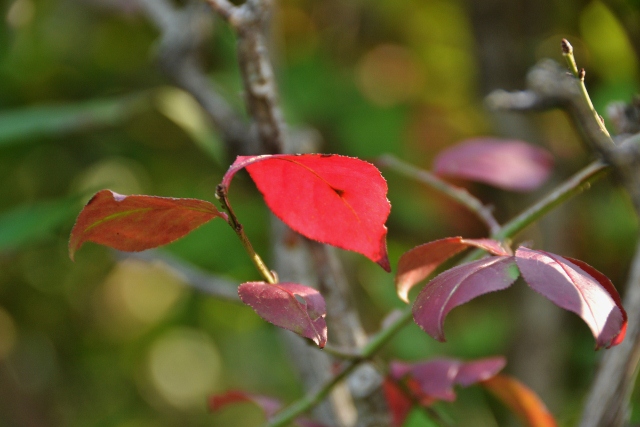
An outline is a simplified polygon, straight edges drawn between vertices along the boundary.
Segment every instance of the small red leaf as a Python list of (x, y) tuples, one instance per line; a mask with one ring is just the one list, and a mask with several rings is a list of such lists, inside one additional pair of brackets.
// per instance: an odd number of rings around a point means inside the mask
[(231, 404), (248, 402), (256, 405), (262, 409), (266, 418), (271, 418), (282, 406), (279, 400), (269, 397), (260, 395), (256, 395), (237, 390), (230, 390), (223, 394), (214, 395), (209, 398), (209, 407), (212, 412), (218, 411), (223, 407)]
[(464, 387), (486, 380), (494, 376), (504, 368), (506, 364), (506, 359), (502, 356), (493, 357), (466, 362), (461, 366), (456, 377), (456, 383)]
[(396, 383), (392, 378), (385, 378), (383, 385), (383, 389), (386, 401), (392, 416), (392, 427), (401, 427), (406, 419), (413, 405), (413, 401), (411, 399)]
[(588, 325), (596, 339), (596, 349), (603, 347), (608, 348), (621, 342), (626, 330), (627, 316), (621, 304), (619, 296), (615, 288), (607, 277), (582, 261), (568, 259), (552, 253), (520, 247), (516, 252), (516, 262), (525, 280), (529, 286), (547, 298), (560, 307), (578, 314)]
[[(409, 381), (408, 385), (415, 398), (424, 406), (428, 406), (438, 400), (442, 400), (452, 402), (457, 398), (453, 388), (455, 384), (466, 387), (492, 377), (504, 368), (506, 362), (503, 356), (494, 357), (467, 362), (463, 362), (459, 360), (446, 358), (429, 360), (429, 361), (411, 364), (396, 362), (391, 362), (390, 373), (392, 378), (399, 380), (406, 377)], [(412, 386), (415, 382), (419, 387)]]
[(455, 267), (442, 273), (429, 282), (419, 293), (413, 307), (413, 314), (415, 322), (426, 332), (436, 340), (445, 341), (443, 326), (445, 318), (452, 309), (481, 295), (491, 292), (506, 289), (515, 281), (519, 274), (513, 256), (497, 256), (482, 259)]
[(400, 299), (408, 303), (408, 293), (414, 286), (427, 277), (439, 266), (448, 259), (465, 249), (472, 246), (478, 247), (496, 255), (512, 255), (509, 251), (502, 246), (500, 242), (490, 239), (464, 239), (461, 237), (451, 237), (427, 243), (416, 247), (404, 253), (400, 258), (398, 264), (398, 269), (395, 280), (397, 293)]
[(311, 239), (363, 254), (390, 272), (390, 268), (386, 247), (386, 232), (385, 223), (390, 211), (390, 204), (386, 197), (387, 183), (375, 166), (359, 159), (335, 155), (306, 154), (298, 155), (239, 156), (224, 176), (222, 185), (228, 189), (234, 173), (245, 167), (271, 210), (292, 229)]
[[(456, 396), (453, 389), (456, 377), (461, 364), (460, 360), (450, 359), (436, 359), (426, 362), (411, 364), (406, 364), (399, 362), (392, 362), (392, 365), (403, 365), (411, 379), (415, 380), (419, 384), (421, 393), (428, 397), (451, 402), (455, 400)], [(396, 375), (404, 369), (397, 367), (393, 370)]]
[(535, 190), (548, 178), (553, 164), (553, 158), (547, 150), (518, 140), (502, 140), (495, 138), (478, 138), (468, 140), (441, 152), (434, 161), (434, 173), (486, 183), (503, 189), (523, 192)]
[(102, 190), (94, 195), (80, 213), (72, 230), (69, 245), (69, 253), (72, 260), (75, 253), (87, 240), (123, 251), (136, 252), (164, 245), (184, 236), (196, 228), (216, 217), (223, 217), (226, 221), (226, 215), (218, 211), (214, 205), (205, 200), (170, 198), (141, 195), (124, 196), (108, 190)]
[(246, 304), (252, 307), (257, 314), (265, 320), (279, 327), (290, 330), (301, 336), (312, 339), (321, 349), (325, 346), (327, 339), (327, 330), (325, 320), (326, 310), (325, 301), (321, 294), (315, 289), (295, 283), (286, 283), (270, 284), (263, 282), (248, 282), (240, 285), (238, 291), (241, 300)]
[(527, 427), (557, 427), (557, 423), (545, 405), (535, 393), (516, 379), (505, 375), (497, 375), (482, 382), (482, 385), (493, 394), (504, 404), (520, 417)]

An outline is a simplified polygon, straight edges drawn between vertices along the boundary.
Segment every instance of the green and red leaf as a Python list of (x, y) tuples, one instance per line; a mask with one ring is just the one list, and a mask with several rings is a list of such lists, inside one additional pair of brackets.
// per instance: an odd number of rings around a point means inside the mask
[(125, 196), (108, 190), (102, 190), (93, 196), (80, 213), (72, 230), (69, 245), (69, 253), (72, 260), (76, 252), (85, 242), (89, 241), (123, 251), (135, 252), (153, 248), (170, 243), (184, 236), (201, 225), (217, 217), (226, 219), (226, 215), (218, 211), (216, 207), (209, 202), (197, 199), (171, 198), (142, 195)]

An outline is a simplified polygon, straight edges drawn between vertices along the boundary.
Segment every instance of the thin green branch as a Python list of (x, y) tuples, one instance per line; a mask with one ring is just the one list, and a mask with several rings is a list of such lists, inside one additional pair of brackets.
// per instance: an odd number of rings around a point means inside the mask
[(563, 56), (564, 56), (572, 74), (579, 80), (579, 85), (582, 96), (588, 106), (591, 113), (598, 124), (602, 132), (610, 138), (610, 135), (604, 124), (604, 121), (595, 109), (589, 95), (584, 82), (585, 72), (584, 68), (582, 69), (578, 69), (572, 46), (567, 39), (562, 39), (561, 44)]
[[(408, 306), (391, 323), (371, 338), (361, 351), (360, 358), (347, 362), (337, 375), (333, 377), (319, 388), (306, 395), (286, 408), (266, 423), (263, 427), (281, 427), (292, 421), (298, 416), (312, 408), (326, 397), (333, 387), (341, 381), (363, 361), (372, 357), (401, 329), (413, 319), (412, 307)], [(514, 218), (491, 235), (498, 240), (503, 240), (511, 238), (566, 200), (584, 191), (590, 184), (606, 175), (610, 168), (600, 161), (596, 161), (578, 172), (536, 203)], [(469, 255), (465, 261), (478, 258), (485, 252), (481, 250), (476, 250)]]
[(500, 225), (493, 216), (491, 207), (485, 205), (478, 199), (465, 190), (448, 183), (430, 172), (418, 168), (400, 160), (393, 156), (388, 154), (380, 157), (376, 162), (379, 166), (389, 168), (402, 175), (413, 179), (432, 188), (467, 208), (479, 218), (488, 228), (491, 234), (497, 233), (500, 229)]
[(244, 247), (257, 269), (269, 284), (276, 284), (278, 281), (276, 277), (272, 271), (270, 271), (262, 259), (254, 249), (248, 237), (245, 233), (242, 225), (238, 220), (228, 200), (226, 188), (222, 185), (218, 185), (216, 192), (216, 196), (220, 201), (222, 209), (228, 212), (228, 222), (240, 239)]

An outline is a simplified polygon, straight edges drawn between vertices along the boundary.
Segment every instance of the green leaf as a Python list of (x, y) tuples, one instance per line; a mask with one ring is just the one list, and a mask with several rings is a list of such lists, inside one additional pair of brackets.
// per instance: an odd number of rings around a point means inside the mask
[(56, 136), (103, 127), (118, 125), (148, 106), (147, 94), (137, 94), (118, 98), (94, 100), (73, 104), (49, 105), (28, 107), (24, 109), (0, 112), (0, 147), (12, 145), (30, 138), (52, 135)]

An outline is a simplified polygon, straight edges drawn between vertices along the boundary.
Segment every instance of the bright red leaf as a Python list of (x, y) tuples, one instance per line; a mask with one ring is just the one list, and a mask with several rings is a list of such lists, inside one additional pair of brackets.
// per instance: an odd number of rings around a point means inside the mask
[(295, 283), (285, 283), (271, 284), (263, 282), (248, 282), (240, 285), (238, 291), (241, 300), (246, 304), (252, 307), (257, 314), (265, 320), (282, 328), (290, 330), (301, 336), (311, 339), (321, 348), (325, 346), (327, 339), (327, 329), (325, 320), (326, 310), (325, 301), (321, 294), (315, 289)]
[(506, 289), (515, 281), (519, 274), (513, 256), (494, 256), (457, 266), (442, 273), (428, 283), (419, 293), (412, 309), (415, 322), (426, 332), (436, 340), (445, 341), (443, 327), (446, 316), (454, 308), (486, 293)]
[(486, 183), (503, 189), (523, 192), (535, 190), (549, 177), (553, 163), (553, 158), (547, 150), (518, 140), (502, 140), (495, 138), (476, 138), (464, 142), (442, 151), (434, 161), (434, 173)]
[(311, 239), (363, 254), (390, 272), (386, 246), (386, 221), (390, 211), (390, 204), (386, 197), (387, 189), (386, 182), (376, 167), (369, 163), (355, 158), (336, 155), (307, 154), (303, 155), (283, 155), (239, 156), (224, 176), (222, 184), (227, 189), (235, 173), (245, 167), (271, 210), (292, 229)]
[(218, 211), (214, 205), (204, 200), (172, 198), (138, 195), (124, 196), (108, 190), (102, 190), (94, 195), (80, 213), (72, 230), (69, 245), (69, 253), (72, 260), (75, 253), (85, 242), (90, 241), (124, 251), (136, 252), (164, 245), (184, 236), (196, 228), (214, 218), (219, 217), (226, 219), (226, 215)]
[(627, 316), (622, 306), (617, 292), (608, 278), (587, 264), (581, 261), (568, 259), (552, 253), (520, 247), (516, 252), (516, 261), (525, 281), (535, 290), (560, 307), (578, 314), (588, 325), (596, 339), (596, 349), (603, 347), (608, 348), (619, 343), (623, 340), (627, 323)]
[(510, 251), (506, 249), (497, 241), (490, 239), (464, 239), (461, 237), (450, 237), (420, 245), (404, 253), (399, 259), (397, 272), (395, 280), (397, 293), (400, 299), (408, 303), (408, 293), (414, 286), (427, 277), (439, 266), (448, 259), (465, 249), (473, 246), (481, 248), (495, 255), (511, 255)]
[(504, 404), (520, 417), (527, 427), (557, 427), (557, 423), (545, 405), (535, 393), (516, 379), (505, 375), (497, 375), (480, 383)]

